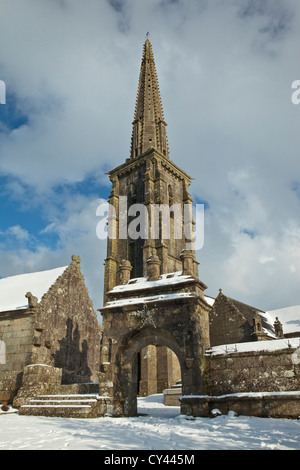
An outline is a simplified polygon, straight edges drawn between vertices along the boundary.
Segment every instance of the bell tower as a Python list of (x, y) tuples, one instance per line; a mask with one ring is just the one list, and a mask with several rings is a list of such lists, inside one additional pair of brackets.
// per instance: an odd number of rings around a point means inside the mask
[(99, 380), (99, 394), (104, 398), (112, 416), (134, 416), (137, 412), (137, 393), (148, 393), (154, 390), (160, 391), (177, 375), (182, 378), (182, 395), (200, 395), (204, 393), (205, 350), (209, 347), (209, 323), (208, 314), (211, 308), (207, 303), (204, 294), (206, 286), (198, 277), (198, 264), (195, 258), (192, 201), (189, 191), (191, 177), (181, 169), (170, 159), (166, 129), (151, 43), (147, 37), (144, 44), (132, 133), (130, 154), (124, 163), (109, 172), (112, 188), (109, 200), (107, 255), (105, 262), (105, 283), (104, 304), (100, 311), (103, 317), (103, 334), (101, 348), (101, 362)]
[[(181, 169), (170, 159), (166, 128), (154, 59), (151, 42), (147, 38), (144, 44), (132, 131), (130, 155), (125, 162), (108, 173), (112, 184), (112, 189), (109, 199), (110, 206), (109, 223), (113, 225), (114, 237), (108, 238), (107, 249), (107, 256), (105, 261), (104, 302), (106, 302), (106, 295), (115, 285), (122, 284), (125, 271), (127, 277), (134, 278), (147, 276), (147, 260), (154, 252), (160, 262), (160, 273), (163, 274), (182, 270), (182, 256), (187, 247), (186, 243), (193, 238), (192, 200), (189, 191), (191, 177)], [(198, 264), (193, 250), (188, 249), (192, 276), (198, 276)], [(124, 272), (124, 261), (127, 266)]]

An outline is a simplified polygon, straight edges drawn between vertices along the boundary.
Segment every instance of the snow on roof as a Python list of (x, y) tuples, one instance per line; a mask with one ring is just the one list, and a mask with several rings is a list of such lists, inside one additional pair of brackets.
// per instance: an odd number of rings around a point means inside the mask
[(211, 306), (213, 306), (215, 302), (215, 299), (209, 296), (205, 296), (205, 299), (207, 303)]
[(286, 339), (282, 339), (261, 341), (257, 341), (241, 343), (231, 344), (225, 344), (212, 347), (208, 350), (206, 352), (207, 355), (212, 355), (212, 356), (224, 354), (229, 354), (237, 352), (262, 351), (273, 351), (285, 349), (290, 348), (300, 348), (300, 338), (288, 338)]
[(55, 268), (55, 269), (32, 273), (18, 275), (0, 279), (0, 311), (7, 311), (28, 308), (28, 303), (25, 294), (30, 291), (40, 301), (42, 297), (54, 283), (61, 274), (65, 271), (66, 267)]
[(129, 280), (127, 284), (115, 286), (110, 292), (113, 293), (117, 293), (138, 290), (144, 289), (148, 289), (161, 286), (179, 284), (185, 282), (189, 280), (194, 280), (193, 276), (187, 275), (182, 275), (182, 271), (172, 273), (162, 274), (158, 280), (154, 281), (148, 281), (148, 277), (142, 277), (136, 278)]
[(275, 310), (268, 311), (260, 315), (265, 317), (269, 324), (273, 325), (277, 317), (282, 324), (283, 330), (283, 335), (298, 332), (300, 332), (300, 305), (296, 305), (298, 306), (293, 306)]
[(106, 309), (128, 305), (140, 304), (158, 301), (171, 300), (182, 298), (193, 297), (195, 296), (191, 293), (189, 292), (186, 292), (182, 293), (164, 294), (160, 295), (143, 297), (139, 298), (140, 297), (129, 298), (113, 301), (108, 302), (106, 306), (101, 309), (101, 310)]

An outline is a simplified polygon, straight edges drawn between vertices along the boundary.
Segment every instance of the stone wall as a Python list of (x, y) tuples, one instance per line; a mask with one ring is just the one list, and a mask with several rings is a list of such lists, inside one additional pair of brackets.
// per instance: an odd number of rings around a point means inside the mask
[(295, 364), (291, 358), (296, 349), (288, 349), (272, 351), (259, 351), (243, 352), (206, 357), (205, 389), (207, 395), (217, 395), (230, 394), (244, 392), (263, 392), (286, 391), (295, 391), (300, 390), (300, 364)]
[[(230, 344), (234, 342), (248, 342), (253, 340), (252, 333), (253, 333), (252, 318), (251, 319), (251, 324), (246, 317), (244, 312), (240, 311), (230, 298), (224, 295), (220, 288), (220, 291), (214, 303), (212, 311), (210, 313), (210, 342), (212, 346), (223, 344)], [(253, 310), (251, 313), (251, 317), (253, 317)]]
[[(0, 335), (1, 345), (5, 344), (5, 361), (1, 353), (0, 370), (0, 403), (6, 401), (11, 402), (22, 385), (22, 379), (24, 368), (31, 364), (38, 364), (61, 370), (61, 384), (87, 383), (98, 382), (99, 378), (101, 327), (91, 301), (80, 267), (80, 258), (73, 255), (71, 264), (44, 295), (40, 302), (30, 308), (7, 312), (0, 312)], [(23, 384), (23, 390), (28, 381)]]
[(37, 308), (35, 330), (33, 342), (33, 352), (32, 363), (39, 364), (45, 364), (62, 369), (62, 383), (68, 384), (78, 382), (98, 382), (98, 378), (100, 358), (100, 342), (101, 328), (88, 293), (80, 267), (80, 258), (73, 255), (72, 262), (63, 274), (43, 297)]
[(5, 353), (4, 364), (0, 364), (0, 403), (6, 401), (11, 401), (17, 390), (20, 385), (23, 370), (26, 365), (31, 362), (33, 330), (35, 318), (28, 309), (23, 311), (1, 312), (0, 317), (0, 339), (5, 345)]
[(283, 418), (300, 418), (300, 375), (299, 350), (294, 345), (289, 348), (274, 350), (267, 350), (229, 353), (212, 356), (206, 356), (205, 372), (204, 376), (205, 384), (205, 395), (183, 395), (180, 388), (176, 389), (165, 390), (165, 405), (175, 405), (178, 399), (181, 404), (181, 413), (193, 416), (206, 417), (214, 415), (213, 409), (223, 414), (227, 414), (230, 410), (239, 414), (253, 416)]
[(191, 416), (200, 417), (213, 417), (219, 414), (225, 415), (232, 411), (237, 415), (254, 416), (261, 417), (284, 418), (299, 419), (300, 415), (300, 392), (265, 393), (261, 393), (229, 395), (225, 395), (216, 397), (206, 396), (197, 396), (181, 397), (181, 413)]
[(32, 364), (34, 365), (29, 365), (24, 368), (23, 376), (22, 381), (22, 387), (19, 389), (17, 397), (14, 400), (13, 404), (15, 408), (18, 408), (29, 400), (29, 398), (33, 398), (40, 394), (54, 393), (58, 390), (54, 387), (58, 387), (61, 385), (62, 369), (56, 368), (42, 364)]

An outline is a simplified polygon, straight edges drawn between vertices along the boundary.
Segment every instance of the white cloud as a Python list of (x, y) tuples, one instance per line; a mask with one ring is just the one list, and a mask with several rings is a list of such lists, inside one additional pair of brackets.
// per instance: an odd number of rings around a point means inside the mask
[(43, 266), (64, 256), (67, 263), (72, 253), (80, 254), (94, 292), (103, 288), (95, 280), (102, 276), (104, 251), (98, 247), (90, 210), (95, 201), (89, 197), (67, 195), (61, 209), (52, 188), (65, 182), (76, 183), (93, 173), (99, 175), (99, 187), (106, 180), (103, 171), (123, 163), (128, 156), (143, 41), (147, 30), (153, 46), (168, 132), (171, 159), (195, 178), (190, 189), (197, 200), (206, 200), (210, 206), (205, 215), (205, 244), (198, 254), (201, 279), (208, 284), (210, 295), (216, 295), (218, 287), (223, 287), (225, 293), (265, 309), (276, 308), (300, 301), (296, 280), (300, 275), (299, 256), (300, 202), (296, 189), (299, 184), (299, 107), (291, 104), (292, 82), (300, 78), (297, 59), (300, 30), (300, 5), (292, 0), (169, 1), (165, 0), (87, 1), (72, 0), (46, 2), (3, 0), (1, 4), (0, 35), (0, 78), (5, 81), (8, 93), (15, 93), (22, 110), (28, 117), (28, 124), (2, 137), (0, 148), (0, 171), (19, 179), (9, 183), (16, 197), (21, 197), (25, 183), (31, 185), (34, 203), (43, 199), (48, 220), (45, 232), (56, 234), (61, 242), (54, 252), (45, 246), (35, 247), (35, 252), (22, 252), (22, 256), (3, 252), (4, 258), (9, 256), (16, 271), (26, 269), (25, 256), (35, 259), (34, 266)]
[(96, 209), (103, 200), (81, 196), (65, 199), (59, 210), (49, 206), (49, 217), (50, 223), (41, 231), (45, 234), (54, 234), (58, 240), (55, 249), (36, 240), (34, 250), (30, 249), (30, 236), (26, 230), (19, 226), (10, 227), (6, 232), (0, 234), (9, 237), (13, 236), (18, 243), (7, 249), (8, 245), (0, 244), (0, 276), (7, 276), (25, 272), (33, 272), (68, 265), (71, 261), (71, 256), (75, 254), (80, 256), (82, 261), (82, 271), (86, 279), (95, 308), (99, 308), (102, 304), (102, 291), (104, 280), (103, 262), (106, 255), (106, 241), (98, 239), (96, 235), (96, 227), (99, 219), (96, 215)]
[(18, 240), (23, 241), (27, 241), (30, 237), (30, 236), (27, 230), (23, 229), (21, 226), (17, 225), (9, 227), (6, 231), (2, 232), (1, 230), (0, 235), (5, 236), (10, 236), (14, 237)]

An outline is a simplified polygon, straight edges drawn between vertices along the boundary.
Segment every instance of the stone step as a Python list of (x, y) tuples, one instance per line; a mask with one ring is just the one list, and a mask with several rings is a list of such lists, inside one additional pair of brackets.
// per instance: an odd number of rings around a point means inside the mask
[(56, 417), (88, 418), (94, 418), (97, 414), (97, 408), (98, 402), (96, 394), (72, 394), (70, 395), (42, 395), (38, 396), (34, 399), (31, 399), (28, 404), (22, 405), (19, 410), (19, 415), (26, 415)]
[(94, 400), (89, 399), (85, 400), (84, 399), (78, 400), (58, 400), (54, 399), (44, 400), (32, 399), (34, 400), (30, 400), (29, 405), (60, 405), (64, 406), (71, 405), (89, 405), (91, 406), (92, 404), (97, 402), (97, 400), (92, 399)]
[(39, 395), (33, 400), (45, 401), (50, 400), (61, 401), (65, 401), (74, 400), (72, 401), (89, 400), (96, 401), (97, 399), (98, 394), (59, 394), (51, 395), (53, 394), (49, 395)]
[(182, 383), (181, 379), (177, 381), (176, 384), (172, 385), (171, 388), (174, 389), (178, 389), (176, 388), (181, 389), (182, 387)]
[(20, 415), (40, 416), (51, 417), (57, 417), (80, 418), (92, 418), (92, 407), (89, 405), (50, 405), (44, 404), (42, 405), (24, 405), (20, 407), (19, 412)]

